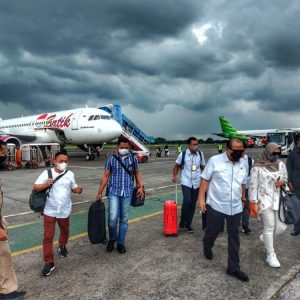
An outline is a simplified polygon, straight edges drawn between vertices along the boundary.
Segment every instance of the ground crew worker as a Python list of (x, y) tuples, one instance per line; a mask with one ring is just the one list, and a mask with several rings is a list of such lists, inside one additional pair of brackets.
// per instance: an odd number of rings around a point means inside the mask
[(178, 145), (177, 150), (178, 155), (179, 154), (182, 153), (182, 146), (180, 145)]
[(218, 145), (217, 146), (218, 152), (220, 155), (223, 151), (223, 146), (224, 145), (220, 144)]

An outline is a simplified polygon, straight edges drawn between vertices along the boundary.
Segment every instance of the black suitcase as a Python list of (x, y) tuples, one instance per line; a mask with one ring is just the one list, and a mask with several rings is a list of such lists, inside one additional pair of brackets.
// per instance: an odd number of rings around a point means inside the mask
[(97, 201), (93, 203), (92, 203), (89, 209), (88, 216), (88, 235), (89, 239), (92, 244), (97, 244), (101, 243), (106, 244), (107, 242), (106, 235), (106, 231), (105, 210), (105, 206), (103, 202), (101, 201)]

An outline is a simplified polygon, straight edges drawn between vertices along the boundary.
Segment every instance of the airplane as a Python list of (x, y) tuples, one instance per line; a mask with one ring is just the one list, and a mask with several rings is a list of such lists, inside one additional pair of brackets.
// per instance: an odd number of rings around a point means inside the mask
[(95, 156), (93, 153), (96, 149), (101, 150), (103, 147), (103, 143), (119, 137), (122, 133), (122, 129), (118, 122), (113, 119), (109, 113), (97, 108), (80, 108), (76, 109), (47, 113), (43, 113), (36, 115), (10, 119), (4, 120), (0, 117), (0, 140), (20, 146), (23, 144), (28, 144), (33, 143), (37, 144), (58, 143), (62, 146), (66, 144), (72, 144), (76, 145), (83, 150), (89, 152), (86, 156), (86, 160), (94, 160)]
[(212, 133), (214, 134), (221, 137), (229, 138), (233, 138), (235, 137), (240, 139), (243, 141), (247, 141), (253, 138), (264, 138), (266, 137), (268, 133), (275, 133), (283, 131), (293, 131), (297, 132), (300, 131), (300, 128), (294, 128), (272, 129), (267, 129), (253, 130), (249, 130), (237, 131), (232, 125), (224, 116), (220, 116), (219, 118), (222, 131), (222, 133)]

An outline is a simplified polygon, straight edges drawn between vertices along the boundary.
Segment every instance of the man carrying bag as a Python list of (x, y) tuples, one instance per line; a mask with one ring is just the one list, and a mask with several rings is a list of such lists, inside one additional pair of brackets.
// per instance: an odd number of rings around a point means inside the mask
[(105, 164), (105, 170), (102, 177), (97, 196), (97, 201), (102, 201), (102, 195), (105, 188), (107, 185), (107, 193), (109, 205), (108, 217), (109, 233), (110, 238), (106, 248), (107, 252), (113, 251), (115, 243), (117, 242), (117, 248), (120, 254), (126, 253), (125, 243), (125, 239), (128, 227), (128, 220), (131, 201), (134, 188), (134, 176), (135, 176), (138, 184), (137, 197), (144, 197), (144, 187), (141, 174), (139, 170), (138, 161), (136, 157), (130, 154), (129, 150), (130, 144), (128, 139), (122, 136), (118, 140), (116, 153), (108, 158)]

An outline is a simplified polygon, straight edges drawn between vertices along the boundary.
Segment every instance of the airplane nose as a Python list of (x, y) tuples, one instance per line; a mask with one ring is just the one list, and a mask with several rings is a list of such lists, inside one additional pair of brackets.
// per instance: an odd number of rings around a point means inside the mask
[(123, 130), (122, 129), (122, 128), (118, 122), (114, 120), (113, 119), (110, 130), (112, 135), (113, 135), (113, 138), (117, 138), (121, 135)]

